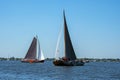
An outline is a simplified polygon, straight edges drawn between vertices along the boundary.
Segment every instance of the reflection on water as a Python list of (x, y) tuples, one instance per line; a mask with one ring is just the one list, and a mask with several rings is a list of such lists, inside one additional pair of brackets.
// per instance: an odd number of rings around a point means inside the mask
[(94, 62), (86, 63), (85, 66), (65, 66), (61, 67), (55, 66), (52, 64), (52, 61), (47, 61), (44, 63), (31, 63), (33, 64), (26, 63), (22, 63), (19, 61), (0, 61), (0, 80), (120, 80), (120, 63), (118, 62)]

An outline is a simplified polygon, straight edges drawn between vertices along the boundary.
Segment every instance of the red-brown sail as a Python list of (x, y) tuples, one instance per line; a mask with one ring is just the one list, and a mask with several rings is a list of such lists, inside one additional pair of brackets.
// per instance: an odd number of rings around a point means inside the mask
[(37, 39), (34, 37), (30, 47), (28, 50), (27, 55), (26, 53), (25, 59), (36, 59), (36, 53), (37, 43)]

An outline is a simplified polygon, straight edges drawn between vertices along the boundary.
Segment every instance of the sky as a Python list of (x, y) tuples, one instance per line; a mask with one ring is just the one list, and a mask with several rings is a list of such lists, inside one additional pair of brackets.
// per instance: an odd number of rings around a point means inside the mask
[(0, 0), (0, 57), (12, 57), (12, 56), (20, 58), (24, 58), (30, 45), (33, 38), (33, 37), (37, 35), (39, 39), (41, 48), (43, 50), (45, 58), (54, 58), (55, 54), (55, 51), (58, 37), (61, 27), (63, 27), (63, 10), (65, 10), (66, 18), (69, 31), (72, 42), (77, 58), (120, 58), (120, 4), (120, 0)]

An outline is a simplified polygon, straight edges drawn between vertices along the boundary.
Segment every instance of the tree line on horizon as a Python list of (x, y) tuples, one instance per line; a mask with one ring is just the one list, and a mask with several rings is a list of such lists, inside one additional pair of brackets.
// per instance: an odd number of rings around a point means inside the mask
[[(115, 58), (117, 59), (111, 58), (101, 58), (103, 59), (95, 58), (78, 58), (78, 60), (82, 60), (81, 59), (85, 61), (94, 62), (120, 62), (120, 58)], [(13, 61), (17, 61), (22, 59), (23, 58), (19, 58), (11, 57), (10, 58), (0, 57), (0, 61), (6, 60)], [(56, 58), (46, 58), (46, 60), (54, 60)]]

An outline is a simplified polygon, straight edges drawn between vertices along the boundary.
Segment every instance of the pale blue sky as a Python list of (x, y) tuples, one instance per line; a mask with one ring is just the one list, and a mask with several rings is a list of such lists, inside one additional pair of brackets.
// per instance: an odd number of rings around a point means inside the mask
[(29, 47), (34, 36), (37, 34), (39, 38), (41, 47), (42, 48), (45, 55), (45, 57), (54, 57), (55, 53), (56, 45), (57, 40), (59, 31), (60, 31), (61, 27), (63, 27), (63, 9), (65, 9), (67, 22), (70, 34), (75, 51), (78, 58), (82, 57), (82, 58), (86, 57), (91, 58), (120, 58), (120, 0), (0, 0), (0, 57), (9, 57), (13, 56), (18, 57), (24, 57)]

